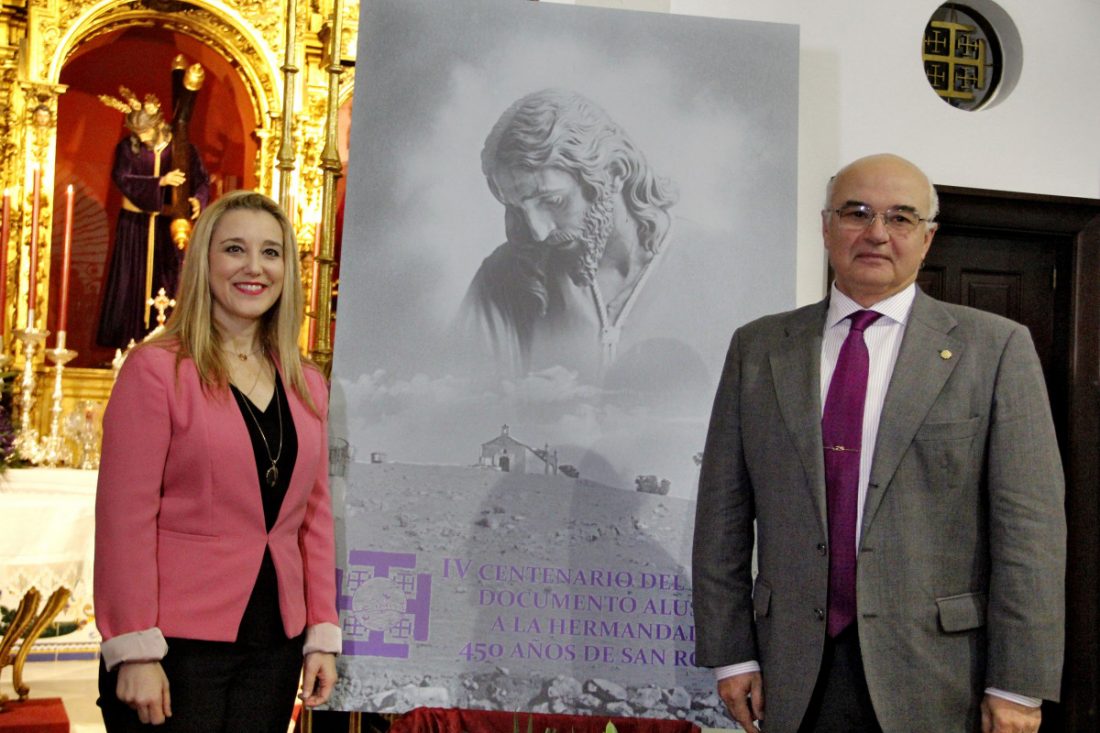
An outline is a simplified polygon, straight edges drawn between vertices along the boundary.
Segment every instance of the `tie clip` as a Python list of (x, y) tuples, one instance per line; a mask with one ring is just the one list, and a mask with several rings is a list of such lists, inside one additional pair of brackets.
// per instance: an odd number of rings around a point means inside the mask
[(842, 445), (826, 445), (824, 449), (839, 452), (845, 452), (858, 453), (860, 449), (856, 448), (849, 448)]

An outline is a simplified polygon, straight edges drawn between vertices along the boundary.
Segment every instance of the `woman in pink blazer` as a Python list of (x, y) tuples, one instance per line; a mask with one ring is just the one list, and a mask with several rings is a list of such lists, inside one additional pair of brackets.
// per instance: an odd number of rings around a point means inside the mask
[(259, 194), (240, 190), (220, 198), (197, 220), (183, 268), (178, 303), (162, 334), (133, 350), (124, 364), (106, 410), (96, 512), (95, 602), (97, 626), (103, 637), (99, 698), (108, 732), (127, 731), (164, 723), (172, 731), (286, 731), (301, 673), (303, 699), (309, 707), (326, 701), (335, 682), (340, 633), (335, 605), (334, 533), (327, 474), (327, 391), (323, 375), (299, 355), (297, 340), (304, 311), (294, 231), (278, 204)]

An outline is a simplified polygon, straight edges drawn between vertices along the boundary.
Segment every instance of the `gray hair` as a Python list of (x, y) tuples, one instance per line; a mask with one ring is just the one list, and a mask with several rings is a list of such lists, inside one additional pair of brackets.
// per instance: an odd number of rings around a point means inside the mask
[[(934, 223), (939, 211), (939, 201), (938, 194), (935, 187), (927, 175), (918, 167), (906, 161), (923, 176), (928, 183), (929, 211), (925, 216), (926, 221), (930, 224)], [(853, 164), (859, 161), (854, 161), (842, 168), (828, 180), (825, 189), (824, 205), (823, 210), (829, 212), (832, 207), (832, 200), (835, 187), (835, 183), (839, 175), (846, 170)]]

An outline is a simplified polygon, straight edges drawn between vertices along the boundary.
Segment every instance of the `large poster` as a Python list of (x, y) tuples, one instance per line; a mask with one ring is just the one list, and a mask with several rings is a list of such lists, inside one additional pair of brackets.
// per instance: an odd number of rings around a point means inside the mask
[(796, 27), (503, 0), (379, 0), (365, 3), (361, 21), (334, 365), (332, 424), (340, 530), (340, 600), (345, 640), (336, 708), (401, 712), (419, 705), (686, 718), (705, 725), (726, 724), (710, 671), (694, 667), (689, 552), (697, 475), (711, 403), (731, 333), (745, 320), (794, 306), (798, 38)]

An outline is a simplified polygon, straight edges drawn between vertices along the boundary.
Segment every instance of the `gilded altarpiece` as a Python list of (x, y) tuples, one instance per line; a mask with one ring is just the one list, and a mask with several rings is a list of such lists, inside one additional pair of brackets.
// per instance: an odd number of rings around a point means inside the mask
[[(343, 166), (332, 145), (339, 106), (350, 106), (359, 9), (358, 0), (303, 0), (274, 4), (257, 0), (226, 2), (159, 0), (120, 2), (97, 0), (4, 0), (0, 6), (0, 187), (10, 195), (11, 220), (2, 299), (2, 352), (12, 358), (7, 370), (22, 370), (23, 353), (13, 332), (26, 327), (29, 309), (38, 329), (53, 329), (57, 270), (51, 267), (51, 247), (58, 247), (64, 199), (55, 202), (55, 172), (64, 167), (58, 157), (58, 104), (68, 88), (60, 81), (66, 65), (90, 45), (108, 43), (120, 32), (172, 32), (204, 45), (226, 61), (236, 74), (247, 95), (249, 148), (254, 151), (244, 183), (278, 198), (281, 190), (298, 230), (306, 292), (312, 292), (314, 247), (323, 253), (324, 237), (328, 237), (326, 262), (332, 262), (333, 214), (322, 209), (335, 203), (324, 187), (334, 188)], [(71, 411), (78, 400), (106, 401), (112, 382), (112, 372), (97, 365), (64, 370), (65, 411)], [(48, 432), (53, 368), (41, 360), (41, 350), (33, 363), (39, 377), (34, 416), (40, 433)], [(41, 171), (37, 231), (37, 278), (33, 288), (29, 284), (34, 171)], [(314, 327), (303, 330), (303, 347), (315, 347), (314, 339), (326, 343), (331, 330)], [(340, 52), (334, 60), (330, 58), (334, 10), (339, 13)], [(331, 300), (331, 281), (326, 270), (325, 288), (313, 302)], [(121, 129), (104, 130), (102, 134), (117, 139)], [(30, 292), (36, 293), (34, 308), (28, 308)], [(322, 349), (322, 359), (332, 352), (330, 345)], [(290, 176), (289, 185), (281, 185), (280, 176)], [(291, 89), (291, 99), (285, 100), (283, 89)], [(83, 312), (69, 318), (93, 317)], [(53, 348), (52, 334), (45, 347)]]

